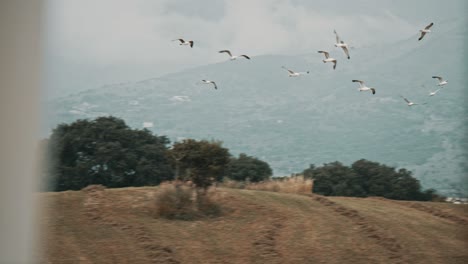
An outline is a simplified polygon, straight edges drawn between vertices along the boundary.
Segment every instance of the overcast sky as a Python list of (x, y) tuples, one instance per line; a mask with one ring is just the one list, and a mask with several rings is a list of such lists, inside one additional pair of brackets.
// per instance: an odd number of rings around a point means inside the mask
[[(49, 96), (60, 95), (74, 91), (95, 88), (107, 84), (148, 79), (199, 65), (221, 62), (227, 59), (226, 55), (216, 53), (222, 49), (230, 49), (234, 52), (255, 56), (269, 54), (302, 54), (333, 47), (334, 41), (333, 29), (337, 30), (341, 37), (352, 46), (359, 47), (380, 45), (418, 34), (418, 30), (429, 23), (449, 18), (455, 14), (465, 15), (466, 5), (463, 0), (451, 1), (425, 0), (412, 1), (394, 0), (383, 1), (367, 0), (342, 1), (336, 0), (208, 0), (85, 0), (73, 1), (49, 0), (47, 6), (44, 38), (46, 51), (45, 62), (46, 84)], [(193, 39), (195, 43), (194, 49), (170, 41), (177, 38)]]

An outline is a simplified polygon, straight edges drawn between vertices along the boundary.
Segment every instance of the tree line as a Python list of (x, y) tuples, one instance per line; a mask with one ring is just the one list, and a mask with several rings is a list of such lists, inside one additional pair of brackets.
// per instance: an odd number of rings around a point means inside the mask
[[(82, 119), (69, 124), (60, 124), (52, 131), (52, 135), (45, 142), (49, 163), (45, 172), (51, 180), (48, 191), (79, 190), (91, 184), (100, 184), (110, 188), (155, 185), (171, 180), (192, 181), (197, 187), (206, 189), (215, 182), (227, 178), (238, 181), (260, 182), (270, 179), (273, 173), (268, 163), (257, 158), (242, 153), (238, 157), (234, 156), (218, 141), (186, 139), (171, 145), (168, 137), (155, 135), (147, 129), (132, 129), (121, 119), (111, 116), (107, 117), (99, 117), (93, 120)], [(412, 177), (411, 172), (404, 169), (396, 170), (385, 165), (365, 160), (358, 160), (349, 167), (337, 162), (328, 163), (318, 167), (311, 165), (301, 173), (306, 177), (314, 180), (312, 192), (329, 196), (354, 196), (358, 197), (381, 196), (392, 199), (411, 200), (428, 200), (435, 194), (434, 190), (422, 191), (418, 180)]]
[(176, 180), (191, 181), (198, 187), (207, 189), (214, 181), (221, 181), (225, 176), (240, 181), (248, 180), (253, 181), (259, 181), (268, 179), (273, 175), (269, 164), (256, 158), (242, 154), (237, 157), (232, 156), (227, 148), (223, 148), (221, 141), (214, 141), (187, 139), (170, 145), (169, 139), (165, 136), (159, 136), (146, 129), (133, 129), (126, 125), (122, 119), (111, 117), (99, 117), (93, 120), (82, 119), (69, 124), (60, 124), (52, 131), (52, 135), (45, 143), (49, 162), (45, 172), (52, 181), (48, 188), (49, 191), (79, 190), (91, 184), (100, 184), (110, 188), (136, 186), (157, 185), (164, 181)]
[(437, 195), (434, 189), (423, 190), (419, 181), (413, 177), (411, 172), (403, 168), (397, 169), (375, 162), (362, 159), (355, 162), (350, 166), (346, 166), (337, 161), (324, 164), (318, 168), (313, 164), (307, 169), (302, 172), (305, 177), (314, 179), (313, 192), (319, 194), (327, 196), (344, 196), (361, 197), (378, 196), (398, 200), (411, 200), (426, 201), (436, 199)]

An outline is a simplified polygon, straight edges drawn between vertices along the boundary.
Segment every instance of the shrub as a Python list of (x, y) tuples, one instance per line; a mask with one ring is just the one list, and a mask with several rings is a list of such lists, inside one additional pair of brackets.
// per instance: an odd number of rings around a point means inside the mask
[(232, 180), (228, 178), (224, 178), (220, 185), (218, 186), (222, 187), (236, 189), (245, 189), (247, 183), (243, 181), (238, 181)]
[(277, 192), (288, 193), (294, 193), (298, 194), (305, 193), (310, 193), (312, 189), (313, 185), (313, 180), (304, 178), (304, 176), (300, 175), (299, 176), (295, 176), (278, 179), (273, 179), (266, 181), (255, 183), (250, 183), (246, 185), (246, 189), (253, 190), (257, 190)]
[(173, 183), (164, 183), (160, 185), (156, 198), (155, 212), (155, 216), (170, 219), (185, 220), (189, 221), (204, 217), (215, 217), (221, 215), (221, 206), (215, 201), (216, 193), (210, 190), (206, 191), (202, 191), (186, 184), (178, 182)]

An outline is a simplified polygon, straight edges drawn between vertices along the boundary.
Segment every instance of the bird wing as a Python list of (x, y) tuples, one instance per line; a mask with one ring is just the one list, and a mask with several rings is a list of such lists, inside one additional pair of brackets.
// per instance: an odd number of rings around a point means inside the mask
[(213, 81), (210, 83), (214, 84), (214, 88), (217, 89), (217, 86), (215, 82)]
[(402, 96), (399, 97), (402, 97), (408, 104), (411, 103), (408, 99)]
[(221, 53), (226, 53), (230, 56), (232, 57), (232, 55), (230, 51), (228, 50), (222, 50), (218, 52)]
[(250, 57), (246, 55), (241, 55), (238, 57), (245, 57), (245, 58), (250, 60)]
[(178, 41), (182, 43), (186, 42), (183, 40), (185, 39), (176, 39), (172, 41)]
[(286, 69), (290, 74), (294, 74), (294, 71), (291, 70), (286, 68), (287, 67), (282, 66), (282, 68)]
[(352, 82), (359, 82), (361, 88), (362, 87), (364, 86), (364, 81), (358, 80), (352, 80)]
[(334, 32), (336, 36), (336, 43), (340, 43), (340, 40), (338, 35), (335, 29)]
[(430, 29), (432, 27), (434, 23), (431, 22), (430, 24), (425, 27), (426, 30)]
[(420, 41), (425, 35), (426, 33), (425, 32), (421, 32), (421, 35), (418, 40)]
[(193, 49), (194, 42), (193, 41), (189, 41), (191, 49), (192, 47)]
[(318, 51), (318, 53), (323, 53), (327, 59), (328, 57), (329, 59), (329, 53), (325, 51)]
[(438, 82), (442, 82), (443, 78), (438, 76), (432, 76), (432, 78), (436, 78), (440, 81)]
[(348, 48), (345, 46), (342, 47), (342, 48), (345, 53), (346, 54), (348, 59), (350, 59)]
[(376, 92), (374, 88), (371, 88), (372, 94), (375, 94)]
[(336, 69), (337, 61), (338, 60), (334, 60), (333, 62), (334, 64), (333, 69), (335, 70)]

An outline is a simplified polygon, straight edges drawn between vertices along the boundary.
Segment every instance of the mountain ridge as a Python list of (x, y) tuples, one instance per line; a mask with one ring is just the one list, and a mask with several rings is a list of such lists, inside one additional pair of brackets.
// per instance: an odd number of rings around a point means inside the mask
[[(460, 38), (460, 23), (446, 30), (453, 34), (448, 37), (442, 32), (430, 35), (421, 42), (411, 38), (382, 47), (351, 49), (351, 60), (346, 60), (341, 48), (330, 47), (331, 56), (339, 60), (335, 71), (329, 63), (322, 63), (323, 55), (314, 52), (298, 55), (270, 55), (254, 56), (251, 61), (245, 60), (227, 61), (193, 68), (155, 78), (135, 82), (115, 84), (78, 93), (48, 102), (49, 130), (61, 122), (71, 122), (79, 118), (90, 118), (110, 114), (123, 118), (131, 127), (139, 127), (148, 120), (156, 125), (151, 130), (161, 135), (166, 135), (173, 141), (189, 138), (222, 140), (233, 154), (245, 153), (256, 156), (268, 162), (277, 176), (300, 172), (311, 163), (320, 164), (337, 160), (347, 164), (362, 158), (412, 170), (425, 188), (435, 188), (445, 194), (468, 193), (468, 183), (464, 179), (468, 170), (463, 161), (468, 155), (464, 133), (468, 128), (467, 108), (464, 104), (467, 95), (463, 77), (463, 56), (456, 53), (463, 46), (463, 41), (446, 41)], [(429, 90), (436, 88), (436, 82), (431, 77), (437, 73), (448, 79), (449, 83), (434, 97), (428, 97)], [(361, 79), (370, 87), (376, 87), (376, 95), (357, 91), (358, 85), (351, 79)], [(281, 66), (311, 73), (291, 79)], [(416, 102), (428, 102), (428, 105), (407, 107), (400, 94)], [(218, 85), (218, 90), (199, 82), (203, 79), (215, 80)], [(440, 52), (448, 47), (452, 52)]]

